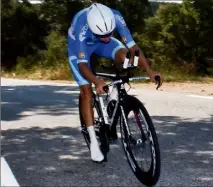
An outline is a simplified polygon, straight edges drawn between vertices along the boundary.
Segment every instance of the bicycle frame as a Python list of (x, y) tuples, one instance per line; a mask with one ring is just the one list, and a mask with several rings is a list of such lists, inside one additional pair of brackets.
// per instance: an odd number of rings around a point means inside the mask
[(127, 80), (128, 77), (126, 76), (122, 77), (110, 74), (98, 73), (96, 73), (97, 76), (102, 77), (108, 78), (114, 80), (114, 83), (118, 83), (115, 86), (117, 87), (118, 93), (118, 100), (117, 100), (114, 108), (113, 111), (112, 117), (110, 118), (107, 113), (106, 108), (104, 105), (103, 100), (103, 98), (99, 95), (97, 95), (97, 100), (100, 104), (101, 112), (102, 110), (102, 115), (104, 119), (105, 124), (107, 124), (111, 126), (115, 121), (115, 118), (119, 116), (116, 115), (118, 110), (119, 109), (121, 105), (122, 107), (122, 102), (124, 98), (125, 95), (127, 95), (127, 93), (124, 87), (124, 83), (122, 83), (123, 80)]
[[(118, 108), (124, 107), (123, 106), (123, 100), (127, 93), (124, 86), (125, 83), (129, 83), (129, 81), (138, 80), (148, 80), (151, 78), (147, 77), (131, 77), (130, 71), (133, 70), (135, 70), (137, 66), (139, 57), (139, 52), (137, 49), (135, 52), (134, 63), (133, 65), (129, 64), (130, 58), (130, 52), (127, 53), (124, 63), (121, 70), (117, 69), (115, 65), (108, 67), (103, 65), (101, 66), (107, 69), (114, 69), (116, 74), (99, 73), (95, 73), (95, 71), (93, 71), (96, 76), (98, 77), (102, 77), (107, 78), (112, 80), (112, 82), (110, 83), (104, 88), (107, 93), (108, 89), (108, 86), (116, 86), (118, 91), (118, 99), (116, 103), (115, 107), (113, 111), (112, 117), (110, 119), (107, 113), (106, 108), (104, 105), (104, 104), (103, 100), (101, 96), (97, 95), (98, 97), (97, 99), (100, 104), (100, 106), (103, 118), (105, 124), (109, 124), (110, 126), (115, 122), (115, 118), (117, 118), (117, 114)], [(155, 78), (158, 83), (158, 87), (156, 88), (157, 90), (160, 85), (160, 78), (161, 77), (157, 76)], [(120, 76), (121, 71), (122, 72), (126, 72), (128, 74)], [(110, 122), (108, 120), (109, 118)]]

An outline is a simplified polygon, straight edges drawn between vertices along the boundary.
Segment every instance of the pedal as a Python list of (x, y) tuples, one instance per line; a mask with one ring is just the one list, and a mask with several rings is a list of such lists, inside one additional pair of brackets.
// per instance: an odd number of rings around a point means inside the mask
[(108, 147), (101, 145), (100, 148), (104, 156), (105, 155), (109, 152), (109, 145)]
[(100, 148), (102, 153), (104, 156), (104, 158), (102, 162), (107, 162), (108, 161), (107, 156), (108, 151), (109, 153), (109, 149), (105, 149), (107, 148), (101, 146)]
[(104, 158), (102, 162), (108, 162), (107, 155), (104, 155)]
[(112, 126), (110, 132), (110, 134), (109, 138), (110, 136), (110, 141), (114, 141), (118, 139), (117, 130), (116, 131), (116, 126)]
[(114, 133), (110, 134), (110, 141), (116, 141), (118, 138), (117, 133)]

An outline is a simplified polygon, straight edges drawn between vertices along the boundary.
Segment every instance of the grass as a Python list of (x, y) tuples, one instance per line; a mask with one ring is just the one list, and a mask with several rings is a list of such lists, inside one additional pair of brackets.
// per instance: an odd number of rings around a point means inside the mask
[(188, 75), (176, 74), (174, 75), (164, 75), (164, 81), (167, 82), (194, 82), (209, 83), (213, 83), (213, 77), (203, 76)]
[[(63, 64), (56, 67), (44, 68), (34, 67), (29, 70), (20, 69), (15, 71), (5, 72), (7, 71), (2, 71), (2, 77), (13, 78), (31, 79), (34, 80), (68, 80), (72, 81), (73, 79), (70, 69), (67, 65), (63, 65)], [(187, 75), (182, 73), (178, 73), (177, 72), (173, 73), (162, 73), (164, 82), (194, 82), (209, 83), (213, 83), (213, 76), (211, 77), (203, 76)], [(144, 72), (142, 76), (148, 76)], [(145, 81), (146, 82), (144, 83), (149, 83), (151, 81)], [(144, 81), (136, 81), (140, 83)]]
[(9, 78), (19, 78), (23, 79), (40, 80), (73, 80), (72, 75), (68, 66), (62, 64), (56, 67), (51, 67), (47, 68), (43, 67), (34, 67), (28, 70), (21, 69), (17, 70), (9, 71), (3, 71), (2, 73), (2, 77)]

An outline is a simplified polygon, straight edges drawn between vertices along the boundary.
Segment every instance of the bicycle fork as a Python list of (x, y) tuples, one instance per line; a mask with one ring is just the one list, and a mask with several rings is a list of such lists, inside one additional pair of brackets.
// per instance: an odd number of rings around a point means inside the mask
[[(123, 138), (122, 142), (123, 140), (124, 149), (128, 158), (129, 162), (131, 166), (135, 173), (136, 171), (136, 165), (134, 161), (130, 155), (131, 153), (130, 147), (128, 146), (130, 146), (128, 142), (128, 140), (129, 138), (131, 142), (131, 136), (127, 122), (125, 113), (123, 107), (124, 106), (120, 106), (121, 110), (121, 115), (123, 119), (123, 123), (120, 125), (123, 125)], [(120, 119), (121, 121), (121, 118)]]
[(135, 145), (143, 143), (147, 140), (146, 136), (142, 128), (142, 125), (139, 118), (135, 112), (134, 113), (135, 118), (138, 126), (140, 130), (141, 134), (142, 135), (140, 139), (135, 140), (132, 136), (130, 131), (129, 128), (125, 113), (123, 108), (121, 105), (121, 115), (123, 116), (125, 127), (127, 134), (128, 138), (133, 145)]

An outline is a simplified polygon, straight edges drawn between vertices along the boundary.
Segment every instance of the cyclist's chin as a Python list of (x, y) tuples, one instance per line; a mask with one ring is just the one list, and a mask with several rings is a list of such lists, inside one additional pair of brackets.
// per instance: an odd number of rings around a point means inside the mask
[(110, 37), (106, 37), (108, 38), (99, 38), (100, 41), (104, 43), (109, 43), (110, 41)]

